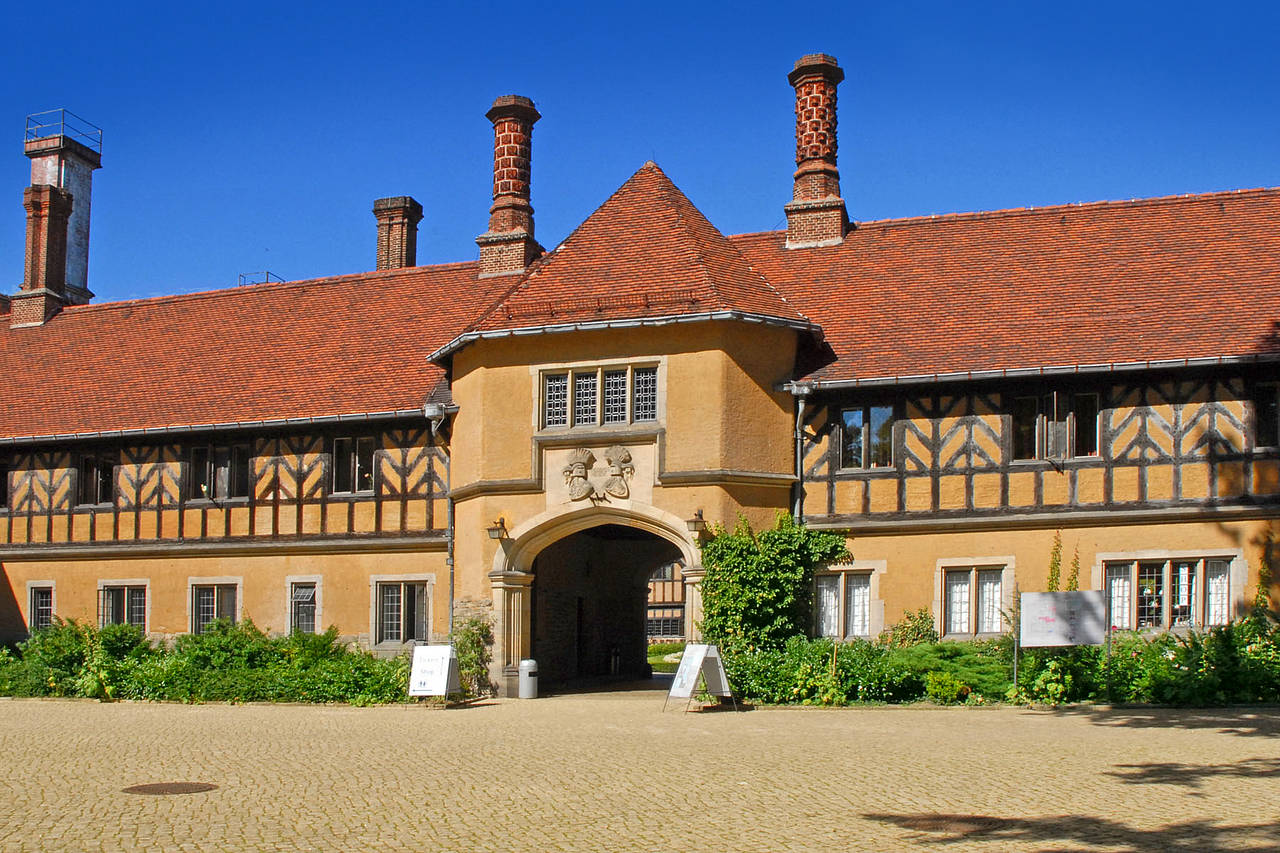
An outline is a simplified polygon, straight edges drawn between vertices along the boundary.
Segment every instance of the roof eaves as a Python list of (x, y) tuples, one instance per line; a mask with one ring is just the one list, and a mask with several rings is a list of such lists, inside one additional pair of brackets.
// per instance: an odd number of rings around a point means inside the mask
[(581, 321), (506, 329), (468, 332), (460, 335), (444, 346), (429, 355), (428, 360), (437, 363), (470, 343), (481, 340), (583, 331), (619, 329), (713, 321), (735, 321), (784, 327), (809, 332), (820, 338), (822, 329), (812, 322), (732, 310), (693, 313), (618, 320)]
[(361, 413), (348, 413), (335, 415), (269, 419), (137, 428), (114, 430), (7, 437), (0, 437), (0, 445), (8, 446), (38, 444), (56, 442), (158, 436), (199, 432), (212, 432), (274, 428), (295, 426), (377, 421), (425, 416), (420, 408)]

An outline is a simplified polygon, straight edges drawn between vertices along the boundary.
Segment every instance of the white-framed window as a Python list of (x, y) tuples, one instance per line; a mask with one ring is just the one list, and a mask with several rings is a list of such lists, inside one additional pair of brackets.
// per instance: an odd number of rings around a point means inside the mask
[(890, 405), (867, 405), (842, 409), (842, 421), (841, 468), (876, 468), (893, 466), (892, 449), (894, 418), (894, 407)]
[(316, 633), (318, 594), (318, 583), (314, 581), (290, 582), (290, 633)]
[(41, 629), (50, 627), (56, 611), (55, 587), (53, 582), (36, 581), (28, 583), (28, 608), (27, 618), (29, 631), (33, 632)]
[(333, 439), (332, 448), (332, 493), (339, 494), (368, 493), (374, 491), (374, 464), (376, 441), (373, 436), (346, 436)]
[(1013, 460), (1098, 456), (1100, 397), (1097, 393), (1050, 392), (1042, 395), (1021, 395), (1012, 397), (1010, 405), (1011, 452)]
[(193, 500), (239, 498), (249, 497), (250, 483), (250, 446), (246, 443), (226, 445), (197, 445), (188, 449), (188, 464), (187, 497)]
[(114, 624), (126, 624), (135, 625), (145, 630), (147, 610), (147, 587), (145, 583), (135, 582), (102, 582), (99, 587), (99, 627)]
[(820, 636), (836, 638), (870, 638), (872, 634), (872, 571), (852, 569), (844, 571), (821, 573), (815, 576), (815, 632)]
[(943, 570), (943, 635), (951, 636), (1001, 633), (1005, 628), (1002, 612), (1004, 601), (1004, 566), (965, 566), (961, 567), (948, 567)]
[(655, 422), (658, 418), (657, 366), (635, 366), (581, 367), (570, 370), (546, 371), (541, 374), (541, 426), (546, 429), (609, 426)]
[(1165, 629), (1179, 627), (1210, 627), (1227, 624), (1231, 619), (1231, 559), (1195, 556), (1108, 561), (1104, 563), (1104, 579), (1109, 625), (1115, 630), (1142, 629)]
[(430, 622), (430, 584), (422, 580), (394, 580), (375, 582), (375, 643), (408, 643), (418, 641), (425, 642), (429, 640)]
[(206, 632), (211, 624), (218, 620), (225, 620), (234, 624), (238, 620), (239, 582), (197, 582), (190, 584), (191, 620), (191, 633), (200, 634)]

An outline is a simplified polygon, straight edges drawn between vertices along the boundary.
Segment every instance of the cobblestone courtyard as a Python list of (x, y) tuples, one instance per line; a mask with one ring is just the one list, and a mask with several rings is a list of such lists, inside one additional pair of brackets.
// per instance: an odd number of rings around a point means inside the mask
[[(720, 851), (843, 850), (1082, 850), (1195, 851), (1280, 849), (1280, 713), (1275, 709), (1221, 711), (957, 709), (759, 710), (736, 713), (663, 713), (661, 692), (638, 691), (557, 696), (530, 701), (501, 700), (445, 711), (414, 707), (185, 706), (42, 700), (0, 700), (0, 750), (8, 771), (0, 787), (0, 850), (481, 850)], [(199, 781), (218, 787), (199, 793), (153, 796), (122, 792), (129, 785)]]

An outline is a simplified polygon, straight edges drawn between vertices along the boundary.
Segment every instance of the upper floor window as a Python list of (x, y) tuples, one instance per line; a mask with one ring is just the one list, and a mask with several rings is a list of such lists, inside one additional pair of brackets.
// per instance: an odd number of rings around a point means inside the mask
[(841, 466), (847, 468), (892, 467), (893, 407), (888, 405), (876, 405), (844, 409), (842, 413), (842, 430), (843, 436)]
[(250, 486), (250, 453), (248, 444), (214, 446), (197, 446), (189, 449), (188, 498), (193, 499), (219, 499), (248, 497)]
[(543, 373), (542, 378), (542, 427), (547, 428), (606, 426), (657, 421), (657, 367), (606, 367), (576, 369), (572, 371)]
[(111, 503), (114, 499), (114, 471), (116, 461), (113, 454), (101, 451), (81, 453), (78, 472), (79, 476), (78, 489), (78, 503), (82, 505), (95, 505)]
[(1099, 395), (1095, 393), (1072, 393), (1052, 392), (1044, 395), (1014, 397), (1010, 406), (1011, 424), (1011, 447), (1014, 460), (1096, 456), (1098, 452), (1099, 415), (1100, 409)]
[(10, 464), (6, 461), (0, 459), (0, 509), (8, 508), (10, 504), (10, 477), (11, 469)]
[(1280, 447), (1280, 383), (1270, 382), (1256, 385), (1254, 400), (1255, 446), (1262, 447)]
[(351, 493), (372, 492), (374, 488), (374, 465), (375, 439), (371, 436), (335, 438), (333, 442), (333, 470), (332, 493)]

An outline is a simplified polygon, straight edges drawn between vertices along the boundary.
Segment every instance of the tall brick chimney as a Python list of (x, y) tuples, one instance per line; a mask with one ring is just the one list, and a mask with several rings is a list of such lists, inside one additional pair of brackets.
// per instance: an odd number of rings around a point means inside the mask
[(488, 230), (476, 239), (480, 249), (480, 276), (490, 276), (522, 273), (544, 251), (534, 238), (533, 208), (530, 203), (531, 143), (533, 125), (541, 117), (530, 98), (507, 94), (496, 99), (486, 116), (494, 125), (494, 183)]
[(24, 206), (27, 211), (24, 280), (20, 292), (10, 297), (10, 328), (42, 325), (60, 311), (69, 301), (66, 291), (66, 264), (68, 240), (68, 226), (73, 210), (73, 195), (65, 189), (48, 185), (35, 185), (24, 190)]
[(796, 170), (794, 174), (793, 200), (784, 207), (788, 223), (787, 248), (834, 245), (842, 242), (849, 225), (844, 201), (841, 197), (837, 164), (837, 86), (845, 77), (835, 58), (824, 54), (809, 54), (798, 60), (787, 78), (795, 89), (796, 141)]
[(24, 150), (31, 161), (31, 186), (53, 186), (69, 192), (74, 202), (66, 236), (65, 267), (65, 297), (68, 304), (86, 304), (93, 296), (87, 285), (92, 179), (92, 173), (101, 167), (101, 130), (64, 109), (28, 116)]
[(385, 270), (416, 266), (416, 250), (417, 226), (423, 217), (423, 208), (414, 198), (406, 196), (377, 199), (374, 203), (373, 212), (377, 220), (376, 270)]

